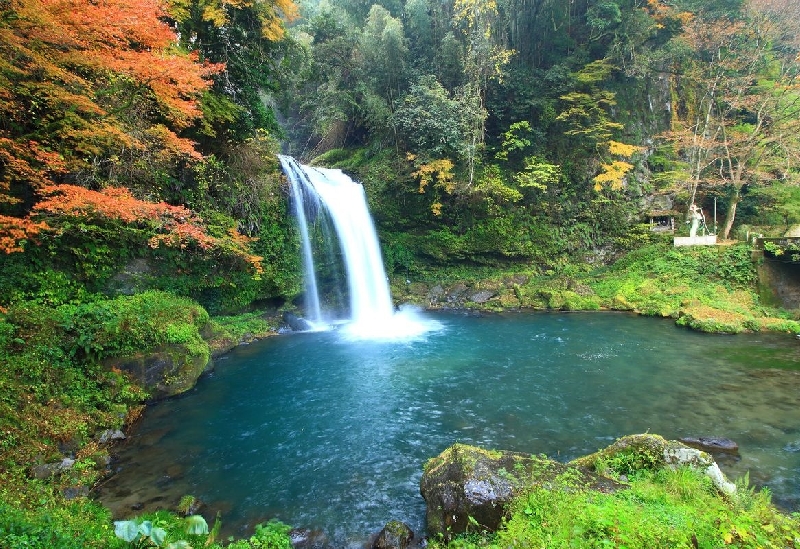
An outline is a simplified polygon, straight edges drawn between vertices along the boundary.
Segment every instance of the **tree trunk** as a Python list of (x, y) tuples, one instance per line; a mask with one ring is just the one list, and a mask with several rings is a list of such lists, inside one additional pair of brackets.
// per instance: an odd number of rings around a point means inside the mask
[(727, 209), (725, 221), (722, 231), (721, 237), (723, 240), (727, 240), (733, 224), (740, 195), (740, 190), (738, 187), (734, 187), (731, 193), (730, 201)]

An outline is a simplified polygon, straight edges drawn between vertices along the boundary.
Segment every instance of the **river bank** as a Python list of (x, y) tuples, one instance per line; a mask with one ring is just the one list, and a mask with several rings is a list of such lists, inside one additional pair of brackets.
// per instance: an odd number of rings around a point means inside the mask
[(762, 296), (770, 289), (759, 286), (757, 264), (751, 259), (749, 245), (741, 243), (724, 247), (673, 248), (666, 244), (651, 245), (632, 252), (612, 265), (570, 265), (563, 268), (544, 271), (537, 269), (500, 272), (493, 270), (460, 272), (455, 270), (395, 277), (391, 282), (392, 294), (396, 303), (411, 303), (424, 308), (497, 311), (510, 310), (544, 310), (559, 311), (604, 310), (628, 311), (643, 315), (674, 319), (678, 325), (709, 333), (732, 333), (770, 331), (799, 334), (798, 311), (766, 305)]

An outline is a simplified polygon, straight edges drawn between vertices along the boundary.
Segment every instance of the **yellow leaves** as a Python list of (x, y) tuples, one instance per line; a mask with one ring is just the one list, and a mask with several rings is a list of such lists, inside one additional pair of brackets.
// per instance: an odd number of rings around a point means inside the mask
[(614, 161), (609, 164), (601, 164), (602, 172), (592, 179), (595, 183), (594, 187), (596, 191), (601, 191), (605, 184), (610, 184), (611, 190), (618, 190), (622, 188), (625, 175), (635, 167), (631, 164), (623, 161)]
[(228, 22), (228, 17), (223, 5), (215, 3), (207, 5), (203, 8), (202, 15), (203, 20), (211, 23), (217, 27), (221, 27)]
[(687, 25), (693, 20), (694, 16), (694, 14), (690, 12), (680, 12), (675, 16), (679, 19), (683, 25)]
[[(448, 159), (441, 159), (439, 160), (434, 160), (428, 163), (419, 165), (416, 171), (411, 174), (419, 180), (419, 193), (424, 194), (427, 186), (433, 183), (435, 187), (440, 188), (451, 194), (455, 188), (454, 177), (452, 170), (454, 166), (452, 161)], [(409, 159), (413, 160), (413, 155), (409, 155)]]
[[(598, 191), (602, 190), (604, 186), (608, 186), (613, 190), (618, 190), (622, 188), (625, 177), (634, 167), (634, 165), (623, 160), (613, 160), (611, 163), (601, 163), (601, 172), (593, 178), (594, 184), (594, 189)], [(641, 147), (611, 140), (606, 143), (609, 154), (619, 157), (629, 158), (642, 149)]]
[(618, 156), (622, 156), (628, 158), (632, 156), (635, 153), (641, 150), (641, 147), (636, 146), (610, 140), (608, 144), (609, 152), (613, 155)]
[[(423, 195), (429, 186), (436, 189), (442, 190), (450, 195), (455, 189), (455, 184), (453, 171), (454, 165), (450, 159), (439, 159), (426, 163), (416, 164), (417, 170), (411, 173), (419, 182), (418, 192)], [(442, 204), (438, 199), (432, 203), (431, 208), (432, 213), (437, 216), (441, 215)], [(417, 156), (408, 152), (407, 159), (413, 162), (416, 160)]]
[(222, 27), (230, 23), (229, 9), (252, 9), (257, 13), (261, 26), (261, 33), (264, 38), (274, 41), (280, 40), (284, 35), (283, 21), (291, 22), (299, 16), (297, 5), (291, 0), (274, 0), (270, 2), (265, 2), (254, 0), (170, 0), (169, 13), (178, 20), (185, 20), (190, 18), (192, 12), (198, 12), (202, 14), (202, 19), (218, 28)]
[(454, 16), (454, 21), (466, 21), (468, 26), (472, 28), (479, 24), (481, 18), (487, 15), (497, 15), (497, 4), (495, 0), (456, 0), (453, 6)]

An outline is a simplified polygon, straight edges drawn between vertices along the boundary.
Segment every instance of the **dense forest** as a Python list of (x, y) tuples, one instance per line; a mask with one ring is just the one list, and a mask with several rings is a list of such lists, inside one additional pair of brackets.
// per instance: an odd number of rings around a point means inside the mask
[(558, 266), (573, 258), (610, 257), (637, 244), (652, 211), (674, 215), (680, 228), (689, 204), (698, 203), (722, 239), (753, 231), (782, 230), (799, 220), (795, 165), (798, 152), (798, 9), (793, 2), (777, 0), (656, 1), (500, 2), (411, 0), (369, 5), (358, 1), (290, 3), (191, 1), (94, 4), (22, 1), (4, 3), (2, 28), (2, 123), (0, 127), (0, 239), (4, 252), (0, 307), (30, 296), (60, 304), (84, 292), (113, 293), (120, 266), (139, 259), (151, 260), (145, 286), (191, 296), (213, 311), (237, 310), (252, 302), (297, 295), (294, 229), (286, 212), (286, 191), (274, 156), (279, 148), (304, 160), (341, 167), (365, 183), (391, 272), (452, 264)]
[[(364, 184), (390, 276), (406, 285), (452, 272), (584, 273), (595, 266), (630, 275), (646, 264), (637, 283), (574, 282), (545, 293), (515, 286), (513, 305), (551, 308), (614, 307), (670, 317), (680, 307), (725, 309), (709, 302), (730, 291), (735, 328), (683, 315), (683, 323), (711, 331), (792, 330), (797, 320), (782, 310), (771, 325), (752, 319), (751, 310), (768, 317), (754, 292), (749, 250), (741, 246), (682, 253), (671, 250), (650, 226), (653, 217), (672, 218), (680, 235), (690, 204), (700, 207), (721, 242), (746, 241), (751, 234), (782, 235), (800, 220), (800, 4), (792, 0), (458, 0), (230, 0), (0, 0), (0, 512), (12, 526), (0, 533), (19, 547), (114, 547), (106, 512), (82, 500), (65, 508), (61, 488), (96, 481), (108, 452), (93, 442), (96, 432), (130, 423), (148, 394), (105, 360), (175, 343), (208, 360), (210, 340), (268, 330), (258, 312), (302, 305), (298, 236), (277, 154), (283, 152), (308, 163), (340, 168)], [(55, 480), (32, 478), (28, 465), (60, 459), (66, 452), (85, 466)], [(692, 281), (701, 271), (712, 291), (685, 284), (691, 298), (663, 293), (679, 274)]]

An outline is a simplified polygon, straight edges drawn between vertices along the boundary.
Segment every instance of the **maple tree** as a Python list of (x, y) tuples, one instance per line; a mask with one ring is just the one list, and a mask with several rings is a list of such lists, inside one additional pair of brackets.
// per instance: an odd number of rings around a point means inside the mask
[(55, 182), (70, 180), (98, 186), (98, 179), (85, 177), (103, 165), (108, 180), (112, 167), (123, 173), (122, 163), (132, 158), (157, 154), (168, 161), (200, 159), (193, 143), (179, 134), (201, 114), (196, 97), (210, 86), (210, 76), (222, 66), (198, 63), (197, 56), (176, 49), (176, 35), (163, 20), (165, 13), (157, 0), (83, 2), (79, 0), (8, 0), (0, 20), (0, 213), (4, 216), (0, 231), (3, 251), (19, 251), (21, 241), (37, 233), (43, 226), (25, 217), (41, 189)]
[[(250, 264), (256, 273), (262, 273), (261, 258), (250, 254), (247, 247), (251, 239), (231, 229), (224, 237), (213, 236), (205, 229), (202, 218), (194, 212), (182, 206), (174, 206), (161, 202), (157, 203), (140, 200), (132, 196), (128, 189), (109, 187), (98, 192), (74, 185), (60, 184), (44, 186), (41, 191), (44, 198), (33, 207), (32, 217), (40, 229), (58, 233), (57, 223), (46, 224), (48, 220), (59, 220), (65, 217), (80, 218), (86, 221), (118, 220), (126, 224), (147, 228), (152, 234), (147, 243), (152, 248), (163, 246), (184, 249), (195, 246), (204, 252), (218, 250), (231, 254)], [(0, 216), (0, 225), (3, 220)]]
[[(60, 172), (78, 173), (97, 159), (106, 159), (121, 151), (155, 146), (185, 156), (197, 156), (192, 143), (180, 137), (178, 133), (200, 115), (196, 96), (210, 85), (209, 77), (222, 66), (197, 63), (197, 55), (178, 51), (175, 47), (176, 35), (161, 19), (165, 14), (157, 0), (83, 2), (78, 0), (10, 0), (0, 23), (0, 138), (4, 139), (4, 156), (0, 170), (0, 179), (7, 184), (21, 184), (23, 179), (15, 176), (28, 164), (36, 173), (24, 178), (32, 187)], [(27, 148), (29, 143), (35, 143), (38, 149), (59, 155), (62, 163), (55, 167), (46, 163), (35, 166), (18, 150)], [(141, 136), (155, 130), (154, 143), (148, 144)]]

